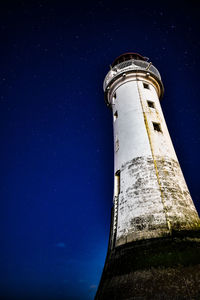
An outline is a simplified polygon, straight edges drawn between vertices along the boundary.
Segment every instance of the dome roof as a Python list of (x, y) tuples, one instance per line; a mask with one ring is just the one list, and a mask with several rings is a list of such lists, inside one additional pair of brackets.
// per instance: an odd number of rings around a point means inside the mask
[(115, 59), (111, 66), (113, 67), (118, 64), (124, 61), (131, 60), (129, 59), (141, 60), (146, 61), (147, 59), (148, 58), (144, 57), (141, 55), (137, 53), (131, 52), (127, 52), (129, 53), (125, 53), (121, 55)]

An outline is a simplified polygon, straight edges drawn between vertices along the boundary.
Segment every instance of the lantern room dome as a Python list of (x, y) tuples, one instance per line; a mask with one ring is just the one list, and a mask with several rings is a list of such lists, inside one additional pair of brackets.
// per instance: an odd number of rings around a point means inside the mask
[(145, 57), (144, 57), (141, 55), (137, 53), (131, 52), (127, 52), (129, 53), (125, 53), (117, 57), (114, 61), (111, 66), (114, 67), (114, 66), (119, 64), (125, 61), (134, 59), (135, 60), (139, 60), (146, 61), (149, 59)]

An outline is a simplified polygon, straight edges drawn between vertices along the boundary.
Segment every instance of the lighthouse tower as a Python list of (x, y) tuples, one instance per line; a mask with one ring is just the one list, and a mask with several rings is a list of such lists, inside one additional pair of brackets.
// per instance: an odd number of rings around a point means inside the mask
[[(186, 276), (190, 276), (191, 290), (194, 285), (198, 283), (194, 280), (200, 280), (199, 263), (196, 259), (187, 263), (195, 265), (197, 275), (194, 279), (185, 264), (185, 257), (191, 256), (192, 251), (199, 252), (199, 217), (195, 208), (186, 184), (170, 137), (160, 104), (164, 89), (159, 72), (145, 57), (135, 53), (126, 53), (115, 59), (104, 81), (105, 101), (112, 111), (113, 117), (114, 143), (114, 190), (112, 216), (108, 252), (104, 269), (97, 294), (95, 299), (135, 299), (132, 297), (144, 297), (140, 299), (155, 299), (156, 295), (164, 295), (169, 298), (171, 294), (177, 296), (184, 296), (189, 286), (185, 285), (177, 290), (170, 287), (168, 280), (175, 280), (181, 284), (180, 275), (181, 265), (184, 269)], [(165, 282), (159, 291), (157, 286), (160, 282), (160, 271)], [(173, 269), (173, 276), (169, 277), (169, 268)], [(151, 292), (147, 291), (147, 280), (150, 284)], [(151, 272), (153, 267), (155, 275)]]

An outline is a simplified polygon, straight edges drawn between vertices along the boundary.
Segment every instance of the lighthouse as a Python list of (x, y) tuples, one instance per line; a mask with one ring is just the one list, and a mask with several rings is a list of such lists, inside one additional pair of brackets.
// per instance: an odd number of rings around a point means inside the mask
[[(113, 117), (114, 147), (114, 183), (113, 204), (108, 252), (102, 276), (95, 299), (141, 299), (156, 299), (160, 297), (185, 297), (186, 293), (191, 297), (200, 296), (200, 276), (200, 226), (199, 217), (191, 197), (173, 146), (161, 108), (160, 101), (164, 93), (164, 89), (160, 74), (156, 67), (144, 57), (139, 54), (130, 52), (123, 54), (115, 59), (108, 73), (105, 78), (103, 87), (107, 106), (111, 109)], [(176, 280), (177, 288), (171, 283)], [(185, 274), (181, 279), (181, 271)]]

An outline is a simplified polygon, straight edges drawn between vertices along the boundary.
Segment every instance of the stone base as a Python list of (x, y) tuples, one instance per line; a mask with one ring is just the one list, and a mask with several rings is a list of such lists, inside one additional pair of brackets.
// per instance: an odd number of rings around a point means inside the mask
[(95, 299), (98, 300), (130, 300), (169, 299), (173, 300), (178, 299), (200, 299), (200, 233), (192, 232), (185, 237), (181, 237), (175, 233), (172, 237), (168, 237), (136, 242), (125, 245), (114, 249), (108, 254), (100, 283)]

